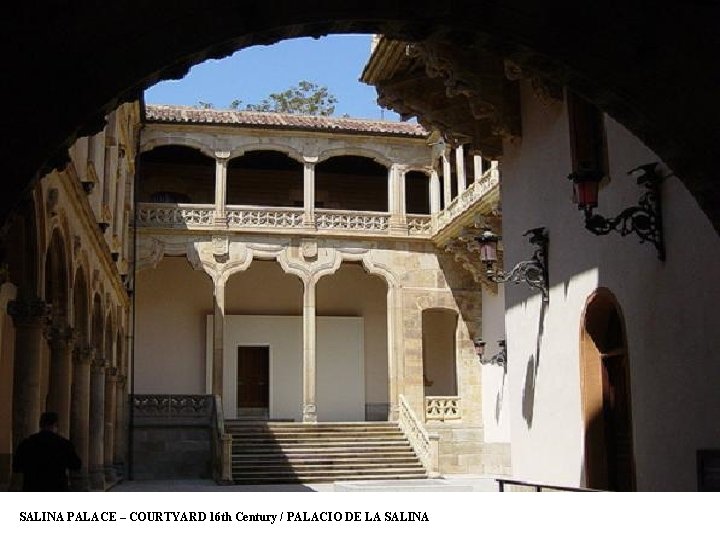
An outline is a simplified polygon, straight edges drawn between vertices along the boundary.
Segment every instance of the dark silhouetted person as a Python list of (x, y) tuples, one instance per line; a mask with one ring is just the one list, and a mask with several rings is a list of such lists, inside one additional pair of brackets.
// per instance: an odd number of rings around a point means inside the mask
[(68, 482), (67, 469), (76, 470), (80, 468), (81, 462), (75, 451), (74, 447), (70, 441), (57, 434), (58, 424), (58, 415), (53, 412), (46, 412), (41, 415), (40, 422), (40, 431), (23, 440), (18, 447), (13, 460), (13, 472), (23, 473), (23, 491), (68, 491)]

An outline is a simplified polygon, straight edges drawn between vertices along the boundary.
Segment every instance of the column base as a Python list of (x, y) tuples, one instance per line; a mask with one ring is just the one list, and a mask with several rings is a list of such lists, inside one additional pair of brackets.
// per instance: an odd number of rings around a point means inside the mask
[(104, 479), (106, 485), (113, 485), (119, 481), (119, 477), (117, 476), (117, 472), (114, 466), (105, 464), (104, 469)]
[(70, 490), (80, 492), (90, 491), (90, 482), (88, 473), (85, 471), (72, 471), (70, 474)]
[(307, 404), (303, 406), (303, 423), (317, 423), (317, 417), (316, 406), (313, 404)]
[(98, 467), (93, 469), (89, 473), (89, 487), (90, 491), (105, 491), (106, 487), (104, 467)]

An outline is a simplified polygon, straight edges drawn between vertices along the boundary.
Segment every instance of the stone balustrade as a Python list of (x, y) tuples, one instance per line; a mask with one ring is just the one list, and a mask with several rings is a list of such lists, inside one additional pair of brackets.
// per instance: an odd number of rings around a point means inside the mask
[(398, 425), (408, 439), (416, 454), (423, 464), (429, 475), (436, 475), (439, 471), (439, 436), (428, 432), (412, 410), (404, 395), (399, 395), (399, 412)]
[(425, 417), (426, 421), (437, 420), (435, 421), (458, 420), (462, 419), (461, 404), (461, 398), (457, 396), (433, 396), (425, 398)]

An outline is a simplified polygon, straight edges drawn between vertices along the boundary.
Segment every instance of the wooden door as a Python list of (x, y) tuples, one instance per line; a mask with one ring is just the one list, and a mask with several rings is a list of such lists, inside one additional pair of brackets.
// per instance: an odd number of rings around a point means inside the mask
[(622, 491), (631, 491), (635, 489), (635, 479), (629, 369), (624, 321), (618, 304), (613, 295), (605, 289), (599, 289), (588, 301), (581, 331), (581, 384), (585, 431), (585, 467), (586, 486), (595, 489)]
[(269, 405), (269, 346), (238, 346), (237, 378), (237, 409), (267, 409)]

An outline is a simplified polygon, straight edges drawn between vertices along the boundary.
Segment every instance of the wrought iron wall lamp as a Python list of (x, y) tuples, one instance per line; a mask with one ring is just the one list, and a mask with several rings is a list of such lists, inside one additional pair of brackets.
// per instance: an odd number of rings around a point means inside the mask
[(492, 281), (498, 283), (512, 282), (516, 284), (522, 282), (528, 284), (531, 288), (541, 290), (543, 302), (548, 302), (549, 298), (548, 289), (548, 272), (547, 255), (549, 238), (547, 230), (543, 227), (527, 230), (524, 236), (530, 236), (529, 241), (535, 248), (533, 255), (530, 259), (519, 262), (508, 273), (503, 273), (496, 268), (497, 258), (497, 247), (500, 237), (496, 235), (487, 227), (481, 235), (475, 238), (480, 246), (480, 260), (486, 264), (486, 276)]
[(666, 256), (662, 226), (660, 184), (664, 178), (658, 173), (657, 168), (658, 163), (652, 162), (638, 167), (629, 171), (628, 176), (640, 171), (637, 181), (638, 185), (645, 187), (646, 191), (640, 198), (637, 205), (629, 207), (613, 218), (609, 218), (593, 213), (593, 209), (598, 206), (598, 187), (603, 174), (593, 170), (582, 170), (571, 173), (568, 178), (573, 181), (574, 197), (579, 209), (584, 211), (585, 217), (585, 228), (596, 235), (605, 235), (616, 230), (622, 237), (635, 232), (640, 239), (640, 243), (650, 242), (656, 247), (659, 260), (664, 261)]
[(498, 340), (499, 351), (490, 358), (486, 358), (485, 355), (486, 342), (481, 339), (476, 339), (474, 342), (475, 351), (481, 364), (486, 365), (499, 365), (505, 367), (507, 366), (506, 339)]

